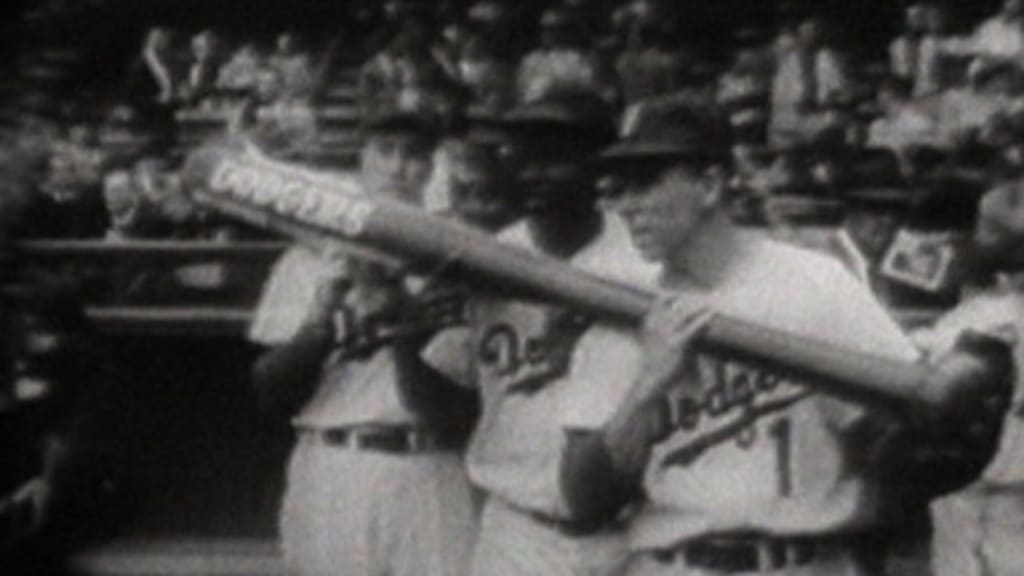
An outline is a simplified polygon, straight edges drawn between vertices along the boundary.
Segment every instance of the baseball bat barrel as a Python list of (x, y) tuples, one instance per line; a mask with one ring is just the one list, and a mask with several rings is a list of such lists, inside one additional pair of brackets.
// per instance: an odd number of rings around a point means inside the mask
[[(498, 243), (491, 236), (390, 199), (369, 197), (353, 182), (268, 159), (250, 151), (220, 146), (199, 149), (189, 157), (183, 174), (201, 204), (257, 225), (282, 231), (300, 241), (329, 238), (353, 247), (362, 256), (400, 259), (410, 270), (448, 266), (493, 290), (518, 297), (552, 300), (608, 320), (636, 324), (640, 322), (654, 303), (655, 295), (637, 288), (595, 277), (556, 260)], [(710, 322), (702, 344), (730, 350), (735, 354), (771, 364), (801, 376), (828, 392), (864, 402), (940, 410), (945, 399), (928, 386), (928, 369), (922, 365), (873, 356), (733, 318), (717, 316)]]

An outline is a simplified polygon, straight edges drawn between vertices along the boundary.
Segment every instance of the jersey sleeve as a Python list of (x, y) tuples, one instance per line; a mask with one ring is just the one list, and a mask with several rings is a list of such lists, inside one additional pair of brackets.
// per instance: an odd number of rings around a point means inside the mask
[(642, 354), (635, 335), (631, 332), (598, 325), (592, 328), (581, 338), (571, 359), (570, 372), (559, 393), (561, 423), (564, 428), (590, 430), (597, 429), (606, 423), (632, 386), (641, 364)]
[(255, 343), (270, 346), (285, 343), (297, 333), (306, 319), (315, 300), (318, 289), (348, 273), (341, 260), (335, 259), (325, 259), (302, 247), (293, 247), (284, 253), (274, 265), (264, 287), (248, 332), (248, 339)]

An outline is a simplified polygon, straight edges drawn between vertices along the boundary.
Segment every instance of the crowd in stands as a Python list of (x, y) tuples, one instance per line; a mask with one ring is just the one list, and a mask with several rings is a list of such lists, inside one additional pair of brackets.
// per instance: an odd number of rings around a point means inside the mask
[[(609, 122), (626, 128), (642, 107), (668, 100), (686, 99), (727, 117), (735, 146), (735, 183), (745, 196), (741, 218), (789, 232), (808, 223), (835, 225), (852, 203), (836, 194), (830, 180), (844, 160), (820, 157), (826, 151), (849, 154), (875, 148), (895, 151), (903, 175), (959, 207), (1014, 169), (1021, 159), (1019, 137), (1024, 126), (1024, 1), (1006, 0), (994, 15), (954, 34), (948, 5), (938, 0), (920, 0), (906, 5), (902, 30), (877, 57), (837, 33), (839, 25), (823, 12), (781, 4), (775, 20), (737, 29), (727, 44), (709, 52), (690, 37), (699, 26), (685, 22), (678, 4), (659, 0), (586, 1), (568, 0), (521, 4), (499, 0), (431, 2), (350, 2), (350, 19), (332, 42), (314, 45), (297, 32), (282, 32), (270, 41), (202, 29), (150, 28), (100, 114), (67, 113), (57, 120), (26, 114), (3, 135), (4, 202), (34, 215), (20, 233), (29, 236), (123, 240), (165, 238), (232, 238), (239, 229), (193, 207), (175, 172), (193, 145), (226, 134), (245, 134), (273, 156), (343, 172), (349, 167), (324, 148), (352, 146), (359, 138), (358, 119), (407, 98), (428, 99), (416, 105), (437, 109), (456, 126), (458, 117), (499, 118), (515, 105), (532, 101), (553, 90), (569, 87), (595, 93), (607, 105)], [(446, 209), (456, 195), (442, 189), (475, 171), (472, 163), (494, 162), (494, 156), (468, 150), (455, 136), (438, 154), (433, 179), (433, 208)], [(793, 181), (793, 165), (809, 168), (801, 181)]]

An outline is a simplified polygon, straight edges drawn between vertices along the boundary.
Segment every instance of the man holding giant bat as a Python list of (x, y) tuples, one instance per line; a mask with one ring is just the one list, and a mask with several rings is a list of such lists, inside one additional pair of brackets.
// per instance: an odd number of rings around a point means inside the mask
[[(632, 380), (617, 357), (606, 363), (600, 360), (610, 348), (635, 347), (634, 330), (598, 322), (556, 303), (520, 299), (478, 291), (468, 300), (467, 324), (439, 334), (423, 351), (423, 358), (442, 373), (479, 391), (483, 410), (466, 452), (466, 466), (472, 482), (485, 495), (472, 567), (472, 576), (615, 576), (621, 571), (626, 555), (624, 524), (597, 517), (593, 523), (567, 509), (557, 479), (571, 436), (566, 429), (597, 429), (620, 390)], [(526, 215), (496, 234), (501, 243), (557, 258), (567, 266), (638, 282), (655, 278), (657, 268), (638, 259), (620, 220), (597, 210), (594, 175), (588, 160), (614, 137), (609, 111), (596, 93), (553, 86), (534, 100), (515, 107), (502, 120), (511, 151), (506, 155), (516, 170), (519, 197)]]
[[(914, 363), (919, 353), (862, 285), (827, 257), (780, 244), (730, 223), (723, 208), (728, 199), (722, 172), (726, 141), (710, 115), (679, 106), (668, 105), (643, 109), (629, 135), (602, 155), (627, 182), (623, 196), (615, 201), (637, 247), (647, 258), (663, 263), (662, 297), (645, 321), (642, 369), (629, 393), (601, 432), (581, 441), (576, 461), (567, 465), (562, 481), (568, 498), (583, 510), (616, 493), (624, 501), (641, 490), (646, 495), (631, 517), (631, 558), (627, 574), (882, 574), (884, 555), (878, 541), (892, 504), (891, 471), (904, 469), (912, 453), (904, 439), (914, 437), (922, 447), (933, 441), (968, 453), (985, 449), (996, 435), (1007, 380), (1012, 373), (1006, 347), (975, 335), (966, 346), (938, 360), (920, 385), (942, 390), (943, 410), (919, 415), (820, 393), (823, 377), (715, 344), (704, 337), (718, 314), (843, 348), (861, 356)], [(991, 389), (994, 406), (970, 410)]]
[[(457, 576), (465, 573), (473, 540), (476, 514), (458, 450), (475, 415), (475, 397), (450, 385), (418, 361), (421, 342), (447, 316), (430, 314), (416, 281), (375, 260), (337, 255), (325, 242), (294, 247), (281, 258), (269, 280), (250, 338), (270, 348), (254, 365), (253, 380), (263, 406), (291, 418), (298, 437), (290, 461), (280, 524), (285, 559), (290, 569), (304, 576), (339, 574)], [(437, 118), (426, 109), (387, 109), (367, 119), (358, 182), (334, 180), (342, 189), (374, 199), (385, 197), (398, 204), (418, 205), (431, 167), (431, 155), (438, 131)], [(301, 201), (301, 189), (294, 194), (258, 162), (221, 172), (209, 188), (231, 181)], [(312, 234), (299, 234), (302, 239), (312, 243)]]

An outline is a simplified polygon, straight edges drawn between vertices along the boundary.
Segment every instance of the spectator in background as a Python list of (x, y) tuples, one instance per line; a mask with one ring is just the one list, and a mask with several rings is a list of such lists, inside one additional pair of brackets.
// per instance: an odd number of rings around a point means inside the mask
[(969, 85), (944, 90), (938, 98), (936, 116), (940, 125), (936, 142), (947, 148), (954, 148), (972, 140), (992, 118), (1005, 113), (1013, 114), (1022, 109), (1021, 96), (1024, 92), (1024, 71), (1013, 62), (976, 60), (969, 70)]
[(363, 114), (372, 114), (379, 108), (395, 107), (402, 92), (409, 89), (417, 89), (424, 86), (437, 85), (445, 76), (444, 69), (432, 54), (430, 36), (424, 22), (416, 19), (407, 19), (401, 30), (386, 49), (372, 58), (361, 67), (359, 78), (358, 98), (360, 109)]
[(193, 36), (191, 43), (191, 61), (186, 78), (180, 90), (181, 97), (186, 103), (194, 105), (211, 94), (216, 86), (222, 63), (223, 64), (222, 43), (219, 37), (211, 30), (205, 30)]
[(928, 29), (928, 6), (920, 2), (916, 2), (905, 7), (904, 14), (904, 28), (902, 34), (891, 42), (889, 48), (890, 72), (894, 77), (903, 79), (913, 83), (918, 78), (922, 57), (922, 45), (924, 37)]
[(877, 104), (881, 116), (872, 121), (868, 129), (867, 144), (874, 147), (887, 148), (897, 151), (916, 145), (925, 144), (935, 145), (938, 137), (939, 122), (934, 112), (934, 106), (913, 99), (911, 81), (905, 78), (895, 77), (884, 80), (877, 91)]
[(476, 34), (469, 38), (463, 47), (458, 64), (458, 79), (465, 84), (471, 93), (472, 104), (481, 110), (491, 113), (501, 113), (510, 108), (515, 102), (515, 65), (500, 58), (500, 51), (488, 37)]
[(432, 49), (433, 54), (449, 77), (456, 78), (460, 77), (459, 63), (467, 42), (473, 37), (472, 32), (467, 23), (456, 14), (452, 14), (447, 10), (441, 10), (449, 5), (443, 4), (439, 7), (437, 16), (440, 32), (435, 45)]
[(95, 238), (101, 236), (106, 226), (106, 217), (103, 209), (100, 189), (105, 160), (104, 154), (100, 151), (94, 129), (86, 124), (79, 124), (72, 127), (65, 137), (52, 142), (47, 153), (47, 166), (38, 185), (38, 196), (35, 207), (36, 229), (49, 237), (78, 238)]
[(622, 103), (627, 106), (644, 99), (672, 92), (682, 87), (683, 58), (679, 52), (669, 48), (668, 41), (673, 35), (673, 30), (667, 29), (654, 13), (646, 16), (635, 18), (630, 26), (625, 49), (616, 60), (615, 68), (619, 81)]
[(600, 91), (597, 64), (581, 32), (581, 23), (573, 19), (569, 11), (559, 8), (552, 8), (543, 12), (540, 23), (540, 46), (525, 56), (519, 66), (517, 74), (517, 91), (521, 102), (530, 102), (558, 86), (575, 86), (596, 91)]
[(265, 57), (255, 43), (246, 43), (241, 46), (230, 58), (226, 64), (218, 72), (217, 87), (223, 90), (239, 93), (244, 93), (254, 91), (259, 83), (259, 78), (265, 70)]
[(161, 105), (170, 105), (175, 99), (184, 76), (184, 72), (181, 59), (174, 45), (174, 36), (171, 30), (165, 28), (155, 27), (148, 32), (144, 42), (141, 57), (147, 87), (143, 89), (142, 99), (151, 101)]
[(149, 204), (139, 192), (133, 179), (133, 174), (127, 170), (113, 170), (105, 176), (103, 187), (103, 196), (110, 223), (105, 236), (107, 241), (122, 241), (130, 239), (150, 238), (161, 235), (162, 231), (157, 214), (153, 206)]
[(49, 194), (59, 200), (72, 198), (99, 188), (105, 159), (104, 153), (99, 148), (98, 135), (93, 127), (83, 122), (69, 127), (66, 137), (55, 142), (52, 146), (47, 180), (43, 186)]
[(977, 28), (973, 36), (973, 50), (978, 56), (989, 59), (1006, 60), (1019, 60), (1024, 54), (1024, 0), (1004, 0), (1000, 12), (984, 22)]
[(964, 60), (960, 55), (963, 51), (964, 40), (953, 35), (950, 30), (950, 16), (948, 7), (940, 3), (935, 3), (927, 7), (927, 31), (923, 40), (921, 64), (915, 86), (915, 93), (919, 95), (928, 95), (942, 90), (955, 83), (963, 81)]
[(718, 78), (715, 99), (719, 107), (729, 115), (730, 121), (734, 128), (743, 132), (737, 142), (765, 144), (771, 82), (772, 66), (767, 41), (759, 29), (746, 29), (738, 32), (734, 40), (737, 48), (732, 65)]
[(811, 15), (800, 22), (793, 37), (782, 36), (777, 47), (776, 68), (772, 86), (772, 110), (771, 131), (772, 137), (785, 137), (785, 134), (819, 130), (829, 119), (826, 107), (847, 91), (850, 85), (850, 79), (841, 55), (827, 40), (826, 22), (818, 15)]
[(933, 2), (918, 2), (908, 6), (905, 11), (904, 33), (890, 44), (890, 71), (893, 76), (910, 82), (915, 96), (927, 96), (942, 90), (949, 82), (949, 68), (952, 55), (960, 50), (961, 41), (951, 38), (948, 32), (948, 13), (943, 5)]
[(277, 98), (281, 100), (292, 101), (307, 99), (312, 93), (315, 87), (315, 80), (312, 62), (309, 53), (301, 49), (295, 36), (290, 33), (283, 33), (277, 37), (275, 50), (268, 59), (268, 68), (274, 74), (277, 85)]

